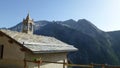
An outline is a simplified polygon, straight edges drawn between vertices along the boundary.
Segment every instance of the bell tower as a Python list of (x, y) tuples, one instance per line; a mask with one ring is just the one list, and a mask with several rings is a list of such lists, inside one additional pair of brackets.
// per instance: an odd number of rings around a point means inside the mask
[(34, 23), (33, 19), (31, 19), (29, 14), (29, 12), (27, 16), (25, 20), (24, 18), (23, 20), (22, 24), (23, 22), (22, 32), (25, 33), (29, 34), (33, 34), (33, 27)]

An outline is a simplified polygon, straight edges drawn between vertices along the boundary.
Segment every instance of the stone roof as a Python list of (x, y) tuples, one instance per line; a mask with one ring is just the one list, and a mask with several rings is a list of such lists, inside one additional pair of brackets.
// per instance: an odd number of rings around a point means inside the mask
[(71, 45), (69, 45), (61, 41), (56, 39), (57, 38), (45, 36), (40, 35), (36, 35), (28, 34), (20, 32), (7, 30), (0, 30), (0, 32), (1, 32), (5, 34), (19, 43), (23, 45), (22, 46), (28, 49), (34, 53), (48, 53), (61, 52), (65, 52), (76, 51), (77, 49)]

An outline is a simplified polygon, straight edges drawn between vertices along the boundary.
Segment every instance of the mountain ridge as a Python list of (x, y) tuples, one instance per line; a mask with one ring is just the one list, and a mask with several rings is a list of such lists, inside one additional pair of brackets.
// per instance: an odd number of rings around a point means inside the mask
[[(68, 54), (68, 58), (72, 63), (81, 64), (88, 64), (92, 63), (105, 64), (117, 65), (120, 64), (120, 59), (119, 50), (115, 50), (118, 48), (116, 47), (120, 47), (118, 42), (118, 41), (114, 40), (117, 38), (114, 35), (114, 31), (113, 33), (107, 32), (105, 32), (96, 27), (95, 25), (85, 19), (81, 19), (77, 21), (70, 19), (71, 20), (61, 21), (36, 21), (35, 23), (34, 30), (34, 34), (50, 36), (54, 37), (66, 43), (74, 45), (75, 47), (79, 49), (77, 52), (73, 52)], [(22, 23), (17, 24), (17, 25), (10, 28), (9, 29), (11, 30), (18, 31), (20, 32), (22, 27)], [(114, 45), (118, 44), (117, 46)], [(116, 35), (119, 36), (119, 35), (120, 34)]]

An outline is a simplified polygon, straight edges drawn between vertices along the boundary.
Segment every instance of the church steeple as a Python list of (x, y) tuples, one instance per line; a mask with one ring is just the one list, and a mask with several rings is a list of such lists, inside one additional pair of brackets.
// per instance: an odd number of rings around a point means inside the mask
[(23, 25), (22, 32), (25, 33), (29, 34), (33, 34), (33, 27), (34, 23), (33, 19), (31, 19), (29, 14), (29, 12), (26, 18), (27, 19), (23, 19)]
[(28, 12), (26, 19), (30, 20), (31, 19), (29, 14)]

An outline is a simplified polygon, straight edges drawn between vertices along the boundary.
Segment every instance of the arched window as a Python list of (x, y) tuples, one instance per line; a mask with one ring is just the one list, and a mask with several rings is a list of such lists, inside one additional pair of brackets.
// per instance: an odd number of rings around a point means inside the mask
[(24, 23), (23, 28), (25, 30), (29, 29), (28, 28), (28, 24), (26, 23)]
[(29, 30), (32, 31), (33, 26), (31, 22), (29, 25)]

